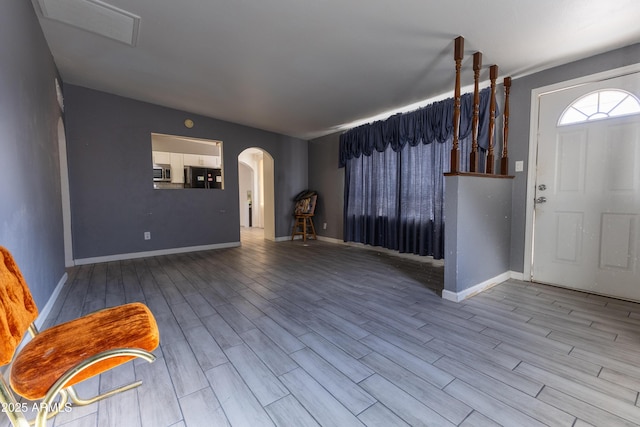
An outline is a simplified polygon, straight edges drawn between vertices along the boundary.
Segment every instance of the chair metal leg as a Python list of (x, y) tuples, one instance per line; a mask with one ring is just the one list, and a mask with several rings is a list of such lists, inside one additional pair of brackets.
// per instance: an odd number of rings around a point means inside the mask
[(136, 381), (136, 382), (117, 388), (96, 396), (88, 399), (84, 399), (79, 397), (74, 387), (68, 387), (64, 389), (68, 393), (69, 397), (73, 403), (78, 406), (85, 406), (114, 395), (137, 387), (141, 385), (143, 381)]
[[(28, 421), (24, 413), (30, 412), (35, 408), (42, 408), (42, 406), (36, 402), (30, 403), (18, 402), (5, 380), (3, 375), (0, 374), (0, 402), (2, 405), (2, 412), (6, 413), (13, 427), (27, 427), (34, 424), (35, 420)], [(67, 390), (61, 390), (59, 394), (60, 399), (53, 407), (54, 411), (47, 411), (46, 420), (50, 419), (59, 413), (62, 409), (66, 407), (69, 397)]]
[(139, 349), (115, 349), (100, 353), (88, 359), (71, 369), (53, 384), (43, 399), (35, 420), (35, 427), (45, 427), (48, 413), (48, 408), (53, 407), (53, 401), (58, 394), (62, 392), (67, 392), (74, 402), (76, 398), (80, 402), (89, 402), (80, 404), (88, 404), (122, 391), (128, 390), (139, 385), (137, 382), (129, 386), (125, 386), (120, 388), (88, 400), (78, 398), (73, 388), (66, 386), (73, 378), (77, 374), (100, 361), (115, 357), (128, 356), (138, 357), (152, 363), (156, 357), (151, 353), (145, 350)]
[(5, 412), (13, 427), (29, 427), (29, 423), (24, 414), (25, 411), (22, 411), (22, 407), (16, 400), (14, 395), (5, 380), (3, 375), (0, 374), (0, 402), (2, 405), (3, 412)]

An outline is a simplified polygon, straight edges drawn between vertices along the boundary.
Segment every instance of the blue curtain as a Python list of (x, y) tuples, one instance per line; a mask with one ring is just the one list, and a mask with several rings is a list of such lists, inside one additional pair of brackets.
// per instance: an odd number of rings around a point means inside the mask
[[(447, 99), (409, 113), (395, 115), (386, 120), (358, 127), (343, 133), (340, 138), (340, 167), (345, 166), (345, 177), (344, 240), (384, 247), (402, 252), (433, 256), (436, 260), (444, 257), (444, 173), (448, 172), (453, 135), (453, 99)], [(471, 141), (473, 106), (473, 94), (466, 94), (461, 97), (461, 115), (459, 133), (462, 171), (468, 170)], [(479, 142), (481, 154), (488, 148), (488, 136), (490, 89), (485, 89), (480, 93)], [(480, 169), (484, 168), (484, 155), (480, 155)]]

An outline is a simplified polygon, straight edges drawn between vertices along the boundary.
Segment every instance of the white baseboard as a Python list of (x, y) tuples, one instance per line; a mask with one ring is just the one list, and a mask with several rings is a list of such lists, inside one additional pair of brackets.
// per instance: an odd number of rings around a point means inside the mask
[(37, 328), (40, 329), (49, 315), (52, 309), (55, 304), (60, 293), (68, 278), (68, 274), (65, 272), (59, 281), (55, 288), (44, 307), (39, 312), (38, 317), (35, 322)]
[(321, 236), (318, 235), (317, 238), (319, 241), (323, 241), (332, 243), (337, 244), (342, 244), (346, 243), (341, 239), (338, 239), (329, 237)]
[[(343, 244), (346, 243), (342, 240), (318, 235), (316, 235), (316, 239), (319, 241), (323, 241), (333, 243)], [(276, 238), (277, 243), (278, 242), (285, 241), (291, 241), (291, 236), (284, 236), (286, 237), (282, 237)], [(293, 240), (303, 240), (303, 237), (300, 235), (296, 235)], [(307, 238), (307, 240), (316, 240), (312, 238), (311, 239)]]
[(516, 280), (525, 281), (524, 273), (520, 272), (518, 272), (510, 271), (510, 278)]
[(466, 289), (459, 292), (455, 292), (449, 291), (445, 289), (442, 293), (442, 298), (450, 301), (457, 302), (463, 301), (465, 299), (477, 294), (490, 288), (510, 278), (511, 278), (511, 272), (507, 271), (499, 275)]
[(99, 263), (132, 259), (165, 255), (191, 252), (235, 247), (239, 247), (242, 244), (238, 241), (218, 244), (183, 247), (141, 252), (111, 255), (107, 256), (78, 259), (75, 260), (75, 265), (82, 265)]

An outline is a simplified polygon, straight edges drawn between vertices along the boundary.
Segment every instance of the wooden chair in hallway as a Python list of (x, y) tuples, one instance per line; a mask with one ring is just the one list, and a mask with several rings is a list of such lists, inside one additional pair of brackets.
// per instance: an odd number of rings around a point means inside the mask
[(291, 240), (295, 240), (295, 236), (301, 235), (303, 240), (306, 241), (307, 237), (310, 236), (314, 239), (317, 239), (313, 220), (317, 199), (317, 194), (313, 191), (307, 190), (296, 197), (296, 204), (294, 212), (294, 224), (293, 226)]
[[(0, 404), (14, 426), (30, 426), (24, 413), (26, 409), (37, 408), (35, 425), (39, 427), (45, 426), (48, 419), (73, 405), (86, 405), (141, 385), (139, 381), (88, 399), (79, 398), (73, 385), (138, 357), (151, 362), (156, 358), (151, 352), (159, 345), (159, 333), (156, 322), (151, 312), (143, 303), (132, 303), (101, 310), (39, 332), (34, 323), (38, 315), (38, 310), (22, 274), (9, 251), (0, 246), (0, 365), (10, 364), (10, 387), (0, 374)], [(28, 331), (32, 339), (16, 354), (17, 349)], [(14, 393), (37, 404), (19, 404)]]

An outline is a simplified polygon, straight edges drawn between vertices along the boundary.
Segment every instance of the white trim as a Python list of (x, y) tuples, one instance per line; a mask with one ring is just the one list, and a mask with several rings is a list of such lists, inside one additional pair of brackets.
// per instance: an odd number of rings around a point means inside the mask
[(545, 94), (595, 82), (609, 79), (633, 73), (640, 72), (640, 63), (622, 67), (549, 85), (533, 89), (531, 93), (530, 122), (529, 148), (528, 169), (526, 199), (525, 223), (525, 243), (523, 276), (523, 280), (527, 281), (531, 281), (532, 277), (534, 218), (534, 201), (536, 182), (537, 157), (538, 141), (538, 131), (539, 109), (540, 97)]
[(280, 242), (287, 241), (291, 239), (291, 236), (280, 236), (282, 237), (277, 237), (273, 240), (276, 242)]
[[(67, 150), (66, 133), (62, 116), (58, 118), (57, 130), (58, 136), (59, 159), (61, 186), (61, 194), (64, 244), (65, 263), (65, 267), (70, 267), (74, 266), (73, 253), (73, 245), (71, 219), (71, 211), (69, 179), (68, 167)], [(58, 82), (56, 78), (56, 86), (59, 88)]]
[(319, 241), (323, 241), (332, 243), (337, 244), (342, 244), (346, 243), (341, 239), (338, 239), (329, 237), (321, 236), (317, 236), (317, 238)]
[(455, 302), (459, 302), (465, 299), (477, 294), (490, 288), (511, 278), (511, 272), (507, 271), (499, 275), (466, 289), (459, 292), (455, 292), (449, 291), (445, 289), (442, 293), (442, 298), (451, 301)]
[(60, 293), (68, 278), (68, 274), (65, 272), (59, 281), (55, 288), (44, 307), (39, 312), (38, 317), (35, 322), (37, 328), (40, 329), (49, 315)]
[[(416, 261), (428, 263), (437, 266), (444, 266), (444, 259), (437, 260), (430, 256), (423, 256), (411, 253), (403, 253), (396, 250), (384, 248), (384, 247), (365, 244), (357, 242), (346, 242), (341, 239), (332, 238), (318, 235), (317, 238), (318, 241), (324, 241), (330, 243), (353, 247), (385, 254), (387, 255), (399, 257)], [(296, 238), (296, 240), (302, 240), (301, 236)], [(286, 240), (291, 239), (288, 236)]]
[(345, 242), (340, 240), (338, 243), (348, 246), (354, 247), (366, 250), (373, 251), (387, 255), (408, 259), (419, 262), (428, 263), (437, 266), (444, 266), (444, 259), (437, 260), (430, 256), (424, 256), (407, 252), (400, 252), (397, 250), (356, 242)]
[(509, 272), (510, 276), (509, 278), (512, 279), (521, 281), (525, 281), (525, 278), (524, 273), (520, 272), (511, 271)]
[(238, 241), (219, 244), (205, 245), (167, 249), (132, 253), (120, 254), (98, 257), (78, 259), (74, 260), (76, 265), (82, 265), (99, 263), (123, 260), (140, 258), (157, 256), (191, 252), (218, 249), (238, 247), (242, 244)]
[[(346, 243), (342, 240), (318, 235), (316, 235), (316, 239), (311, 239), (307, 238), (307, 240), (315, 240), (328, 242), (336, 244), (344, 244)], [(288, 237), (282, 237), (277, 240), (278, 241), (291, 240), (291, 236), (286, 236)], [(303, 240), (303, 237), (300, 235), (296, 235), (293, 240)]]

